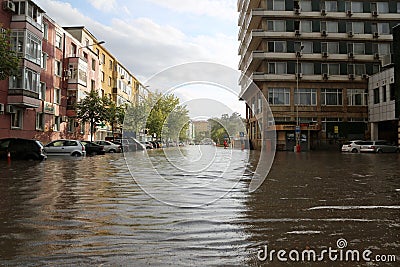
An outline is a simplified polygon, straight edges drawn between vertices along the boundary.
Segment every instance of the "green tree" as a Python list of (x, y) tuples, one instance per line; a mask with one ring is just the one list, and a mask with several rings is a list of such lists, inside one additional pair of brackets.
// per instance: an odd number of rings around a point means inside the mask
[(88, 93), (86, 97), (80, 101), (77, 105), (77, 116), (83, 123), (89, 122), (90, 124), (91, 141), (93, 141), (93, 135), (95, 131), (96, 124), (107, 120), (107, 112), (106, 108), (104, 104), (104, 99), (100, 97), (96, 91), (93, 90)]
[(240, 131), (244, 131), (245, 129), (244, 123), (242, 118), (240, 114), (236, 112), (235, 112), (231, 114), (233, 115), (224, 114), (219, 118), (213, 118), (208, 121), (211, 125), (211, 138), (212, 138), (214, 142), (221, 144), (225, 138), (230, 137), (237, 135)]
[(177, 141), (179, 140), (183, 141), (187, 139), (187, 131), (189, 126), (188, 121), (190, 120), (186, 106), (183, 106), (177, 105), (174, 109), (168, 116), (164, 125), (163, 136), (167, 136), (166, 137)]
[(133, 105), (131, 105), (127, 107), (124, 121), (124, 130), (128, 131), (132, 131), (136, 133), (137, 134), (138, 133), (145, 128), (146, 125), (148, 105), (145, 99), (144, 101), (140, 101), (140, 102)]
[[(0, 33), (0, 80), (4, 80), (8, 77), (13, 75), (17, 75), (19, 71), (19, 66), (20, 60), (16, 52), (11, 50), (10, 37), (10, 32), (11, 31), (7, 30), (3, 33)], [(0, 29), (2, 29), (2, 25), (0, 25)]]
[(109, 123), (111, 125), (112, 135), (113, 137), (114, 135), (115, 129), (118, 125), (122, 125), (124, 123), (124, 119), (127, 105), (117, 106), (115, 102), (107, 98), (103, 98), (102, 100), (105, 108), (105, 121)]

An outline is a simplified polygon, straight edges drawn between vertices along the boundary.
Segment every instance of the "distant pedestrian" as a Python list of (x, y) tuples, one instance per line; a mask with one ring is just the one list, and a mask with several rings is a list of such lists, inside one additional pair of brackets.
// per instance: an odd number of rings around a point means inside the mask
[(228, 143), (225, 139), (224, 141), (223, 145), (224, 143), (224, 148), (227, 149), (228, 145)]

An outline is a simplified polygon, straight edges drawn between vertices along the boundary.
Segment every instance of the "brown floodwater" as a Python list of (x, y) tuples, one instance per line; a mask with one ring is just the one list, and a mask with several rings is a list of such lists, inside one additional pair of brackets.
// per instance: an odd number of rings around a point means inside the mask
[[(248, 190), (251, 175), (258, 163), (257, 152), (190, 146), (165, 152), (161, 150), (126, 154), (126, 159), (120, 154), (81, 158), (50, 157), (45, 162), (0, 162), (0, 264), (24, 266), (74, 266), (79, 265), (104, 266), (226, 266), (295, 265), (296, 253), (292, 251), (315, 250), (319, 257), (324, 249), (371, 251), (369, 263), (362, 259), (356, 262), (328, 258), (327, 254), (317, 263), (311, 260), (301, 263), (310, 266), (382, 266), (375, 260), (377, 255), (396, 261), (386, 266), (398, 266), (400, 259), (400, 154), (346, 154), (338, 152), (278, 152), (270, 173), (260, 188), (251, 194)], [(287, 252), (282, 258), (276, 256), (279, 249)], [(346, 244), (338, 248), (338, 240)], [(277, 251), (270, 258), (271, 249)], [(269, 255), (264, 259), (266, 249)], [(285, 256), (288, 262), (283, 263)]]

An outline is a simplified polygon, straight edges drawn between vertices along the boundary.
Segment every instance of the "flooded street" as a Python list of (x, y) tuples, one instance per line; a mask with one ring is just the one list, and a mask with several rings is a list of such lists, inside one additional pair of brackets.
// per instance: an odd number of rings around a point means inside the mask
[[(186, 167), (183, 174), (167, 165), (181, 156), (171, 151), (166, 162), (163, 151), (149, 151), (148, 156), (163, 181), (146, 172), (146, 154), (142, 152), (132, 153), (126, 159), (120, 154), (81, 158), (49, 158), (43, 163), (25, 162), (0, 162), (0, 263), (6, 265), (61, 266), (65, 265), (124, 266), (240, 266), (280, 265), (275, 254), (273, 261), (259, 259), (260, 253), (267, 245), (269, 250), (298, 250), (313, 249), (319, 252), (328, 247), (338, 249), (338, 239), (348, 243), (341, 248), (363, 251), (368, 249), (372, 251), (371, 258), (377, 255), (395, 255), (397, 261), (386, 265), (395, 267), (400, 260), (400, 154), (343, 154), (339, 152), (311, 152), (305, 153), (277, 152), (271, 172), (261, 187), (254, 193), (248, 193), (251, 172), (257, 166), (258, 152), (233, 151), (221, 149), (212, 150), (215, 155), (213, 164), (200, 174), (189, 170), (198, 168), (189, 164), (191, 157), (197, 157), (196, 146), (183, 147), (180, 152), (188, 161), (181, 166)], [(331, 261), (325, 257), (319, 264), (329, 266), (380, 266), (377, 262), (359, 262)], [(220, 159), (229, 159), (233, 165), (224, 169)], [(180, 194), (174, 189), (174, 185), (185, 189)], [(158, 199), (150, 196), (142, 190), (155, 190), (150, 193)], [(171, 182), (171, 187), (165, 187), (165, 181)], [(178, 203), (190, 203), (184, 207)], [(311, 260), (308, 265), (316, 265)]]

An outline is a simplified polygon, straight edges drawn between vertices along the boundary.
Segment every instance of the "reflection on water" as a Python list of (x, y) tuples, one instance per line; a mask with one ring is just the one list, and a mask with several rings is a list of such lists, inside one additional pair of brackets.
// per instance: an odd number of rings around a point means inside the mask
[[(399, 195), (400, 191), (400, 155), (342, 154), (334, 152), (290, 153), (283, 152), (277, 154), (272, 170), (262, 187), (252, 194), (248, 193), (249, 174), (257, 165), (258, 154), (252, 151), (248, 165), (249, 169), (241, 180), (237, 182), (232, 190), (222, 198), (208, 205), (184, 208), (164, 204), (144, 193), (131, 177), (124, 158), (117, 154), (77, 159), (51, 158), (41, 163), (22, 162), (0, 163), (0, 262), (9, 265), (101, 265), (160, 266), (164, 265), (181, 266), (195, 265), (238, 266), (258, 266), (262, 264), (257, 258), (257, 250), (266, 244), (272, 249), (295, 249), (335, 247), (338, 238), (347, 239), (349, 249), (370, 249), (377, 254), (398, 254), (400, 243)], [(148, 154), (163, 173), (166, 179), (174, 177), (173, 183), (187, 183), (191, 180), (202, 185), (194, 201), (212, 196), (212, 187), (202, 186), (215, 180), (209, 178), (220, 176), (221, 169), (208, 169), (207, 175), (179, 176), (178, 170), (165, 165), (160, 152), (153, 151)], [(247, 161), (241, 151), (232, 151), (232, 158), (243, 160), (234, 161), (231, 170), (240, 169)], [(180, 152), (190, 161), (192, 156), (199, 158), (194, 146)], [(157, 180), (149, 178), (149, 182), (168, 196), (174, 192), (157, 184)], [(128, 161), (133, 159), (140, 165), (146, 153), (135, 153)], [(178, 156), (172, 154), (171, 160), (176, 161)], [(336, 265), (330, 262), (324, 262), (329, 266)], [(343, 262), (335, 266), (347, 266)], [(222, 150), (214, 153), (228, 153)], [(222, 184), (227, 182), (217, 178)]]

